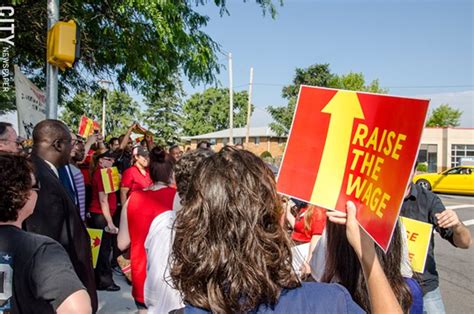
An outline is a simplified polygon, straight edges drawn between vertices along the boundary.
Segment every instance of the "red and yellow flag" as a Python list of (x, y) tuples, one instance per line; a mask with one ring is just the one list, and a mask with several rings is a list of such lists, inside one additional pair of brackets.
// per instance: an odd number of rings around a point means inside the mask
[(109, 167), (111, 168), (107, 168), (101, 169), (101, 176), (104, 189), (104, 193), (108, 194), (117, 191), (120, 187), (120, 176), (117, 168), (115, 167)]
[(392, 96), (305, 86), (301, 86), (293, 122), (278, 178), (278, 192), (329, 209), (344, 211), (347, 200), (353, 201), (358, 208), (357, 217), (360, 224), (385, 251), (389, 243), (417, 153), (429, 104), (428, 100), (404, 98)]
[(80, 122), (78, 131), (79, 135), (86, 138), (93, 134), (95, 129), (96, 130), (100, 130), (100, 125), (95, 121), (85, 116), (82, 116)]
[(93, 263), (93, 268), (96, 268), (99, 253), (100, 249), (103, 231), (102, 229), (97, 229), (87, 228), (91, 241), (91, 247)]

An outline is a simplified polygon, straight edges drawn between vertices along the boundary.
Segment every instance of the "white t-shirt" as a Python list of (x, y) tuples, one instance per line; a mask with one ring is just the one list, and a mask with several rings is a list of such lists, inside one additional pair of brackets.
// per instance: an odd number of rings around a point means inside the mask
[(179, 309), (185, 307), (179, 292), (171, 286), (171, 279), (169, 273), (169, 264), (168, 262), (174, 237), (174, 231), (172, 228), (177, 213), (174, 211), (167, 211), (157, 216), (153, 221), (150, 227), (145, 243), (145, 248), (147, 256), (147, 274), (144, 287), (144, 299), (145, 303), (148, 308), (148, 313), (167, 313), (173, 310)]

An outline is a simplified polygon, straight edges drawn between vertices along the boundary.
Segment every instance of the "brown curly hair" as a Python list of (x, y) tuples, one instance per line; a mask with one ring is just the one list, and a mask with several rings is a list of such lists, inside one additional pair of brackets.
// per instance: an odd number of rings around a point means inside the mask
[(205, 149), (195, 149), (184, 154), (175, 164), (173, 169), (178, 193), (181, 199), (184, 200), (185, 195), (192, 178), (192, 176), (197, 166), (201, 161), (215, 153), (211, 150)]
[(0, 153), (0, 221), (3, 222), (16, 221), (18, 217), (18, 212), (27, 202), (32, 185), (32, 181), (31, 174), (34, 173), (31, 163), (24, 157), (6, 153)]
[(279, 223), (283, 210), (276, 189), (274, 175), (261, 159), (248, 151), (225, 147), (218, 153), (202, 161), (198, 166), (193, 176), (186, 194), (183, 209), (178, 211), (174, 227), (176, 232), (171, 254), (171, 269), (170, 274), (175, 287), (180, 291), (186, 303), (218, 313), (237, 313), (246, 312), (256, 308), (261, 304), (277, 304), (282, 288), (299, 288), (300, 283), (291, 266), (291, 248), (289, 238)]

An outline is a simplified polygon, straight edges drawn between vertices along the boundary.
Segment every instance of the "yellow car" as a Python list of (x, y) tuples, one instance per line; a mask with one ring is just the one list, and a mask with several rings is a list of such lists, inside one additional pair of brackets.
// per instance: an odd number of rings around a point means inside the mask
[(458, 166), (439, 173), (429, 173), (414, 175), (413, 182), (429, 190), (436, 192), (448, 193), (465, 194), (474, 195), (474, 166)]

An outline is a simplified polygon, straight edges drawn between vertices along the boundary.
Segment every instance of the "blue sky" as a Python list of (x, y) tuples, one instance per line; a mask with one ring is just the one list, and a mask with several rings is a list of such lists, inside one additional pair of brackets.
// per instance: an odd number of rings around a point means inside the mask
[[(269, 105), (283, 105), (287, 102), (281, 98), (281, 87), (290, 83), (298, 66), (304, 68), (316, 63), (329, 63), (334, 73), (362, 72), (368, 81), (378, 78), (382, 87), (389, 88), (390, 94), (432, 98), (432, 108), (447, 100), (451, 105), (464, 111), (461, 127), (474, 127), (473, 101), (474, 97), (473, 30), (473, 1), (381, 0), (345, 0), (286, 0), (283, 7), (278, 7), (278, 16), (274, 19), (267, 15), (263, 18), (261, 9), (253, 1), (229, 0), (228, 5), (230, 16), (219, 17), (218, 9), (211, 3), (197, 9), (211, 19), (205, 30), (226, 52), (232, 52), (235, 90), (247, 90), (249, 78), (249, 67), (254, 66), (254, 79), (253, 102), (257, 107), (252, 120), (253, 125), (264, 125), (271, 120), (264, 110)], [(218, 77), (223, 87), (228, 87), (228, 73), (224, 68)], [(185, 89), (188, 94), (204, 90), (206, 86), (193, 87), (186, 82)], [(226, 55), (220, 55), (220, 63), (227, 65)]]

